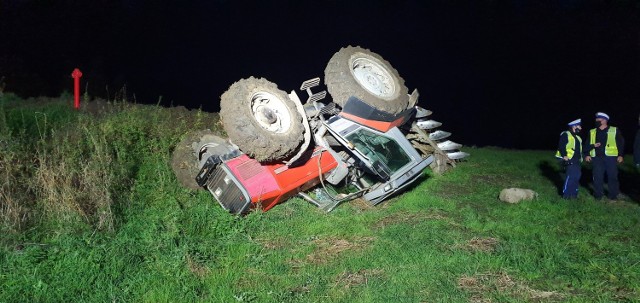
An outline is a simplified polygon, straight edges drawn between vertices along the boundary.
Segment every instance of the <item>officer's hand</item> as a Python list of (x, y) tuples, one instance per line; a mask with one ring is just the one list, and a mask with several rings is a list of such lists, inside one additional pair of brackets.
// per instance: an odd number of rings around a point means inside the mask
[(564, 156), (563, 159), (564, 161), (568, 161), (568, 156)]
[(585, 156), (585, 161), (587, 162), (591, 162), (592, 159), (591, 156)]
[(598, 142), (593, 145), (596, 147), (600, 147), (601, 145), (602, 144)]
[(624, 159), (622, 156), (618, 156), (617, 158), (617, 162), (619, 163), (623, 163)]

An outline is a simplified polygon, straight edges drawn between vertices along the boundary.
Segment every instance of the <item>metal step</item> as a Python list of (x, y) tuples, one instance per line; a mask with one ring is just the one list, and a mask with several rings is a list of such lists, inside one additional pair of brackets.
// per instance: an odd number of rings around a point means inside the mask
[(444, 139), (450, 136), (452, 134), (446, 131), (438, 130), (434, 132), (429, 134), (429, 139), (434, 140), (439, 140)]
[(471, 155), (465, 152), (459, 151), (457, 152), (447, 153), (447, 156), (452, 160), (457, 160), (462, 159)]
[(303, 82), (299, 90), (306, 91), (309, 96), (309, 97), (306, 102), (306, 104), (310, 104), (318, 101), (325, 98), (327, 93), (326, 91), (322, 91), (317, 93), (313, 93), (311, 90), (312, 87), (317, 87), (320, 83), (320, 79), (321, 78), (317, 77), (316, 78), (310, 79)]
[(427, 130), (436, 128), (442, 125), (442, 123), (434, 120), (425, 120), (423, 121), (418, 121), (417, 124), (419, 128)]
[(325, 98), (327, 93), (326, 91), (321, 91), (321, 92), (310, 95), (306, 102), (306, 104), (310, 104), (317, 101), (321, 100)]
[(444, 151), (456, 150), (462, 147), (462, 144), (459, 144), (449, 140), (442, 142), (437, 144), (438, 148), (439, 148)]
[(300, 88), (300, 90), (304, 91), (305, 90), (312, 87), (318, 86), (320, 83), (320, 79), (319, 77), (315, 77), (317, 78), (310, 79), (303, 82)]
[(425, 109), (419, 106), (415, 106), (416, 112), (415, 118), (418, 119), (420, 119), (431, 115), (432, 113), (432, 111)]

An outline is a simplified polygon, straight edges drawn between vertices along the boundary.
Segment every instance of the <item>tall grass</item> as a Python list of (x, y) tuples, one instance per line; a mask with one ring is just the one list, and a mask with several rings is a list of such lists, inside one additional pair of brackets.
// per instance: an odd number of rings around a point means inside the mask
[(177, 120), (170, 112), (154, 107), (137, 106), (120, 100), (110, 102), (100, 101), (103, 107), (93, 112), (72, 110), (67, 98), (55, 99), (40, 98), (29, 100), (20, 100), (13, 95), (5, 94), (0, 101), (0, 164), (2, 176), (0, 210), (2, 221), (2, 231), (15, 233), (26, 229), (44, 227), (41, 231), (55, 231), (78, 228), (112, 231), (117, 223), (116, 212), (126, 206), (129, 192), (138, 168), (149, 154), (162, 153), (167, 154), (175, 140), (183, 135), (188, 126), (184, 123), (179, 129), (169, 121)]

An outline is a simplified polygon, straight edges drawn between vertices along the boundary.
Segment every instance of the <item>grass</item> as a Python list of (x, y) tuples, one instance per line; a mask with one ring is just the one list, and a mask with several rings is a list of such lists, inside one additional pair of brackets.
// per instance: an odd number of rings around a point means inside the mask
[[(265, 213), (256, 212), (242, 218), (226, 214), (206, 191), (193, 191), (180, 187), (169, 165), (172, 148), (189, 130), (219, 127), (215, 120), (200, 112), (111, 102), (106, 113), (96, 114), (89, 110), (74, 112), (66, 100), (21, 100), (5, 93), (0, 102), (0, 302), (58, 302), (62, 301), (117, 302), (628, 302), (640, 301), (640, 210), (637, 193), (638, 175), (628, 163), (621, 170), (622, 190), (630, 195), (629, 201), (610, 203), (594, 202), (585, 183), (578, 200), (566, 202), (557, 194), (559, 178), (552, 151), (518, 151), (494, 148), (466, 148), (473, 156), (442, 177), (425, 172), (425, 178), (411, 190), (373, 209), (353, 200), (327, 215), (302, 200), (292, 199)], [(499, 191), (506, 187), (533, 188), (539, 195), (536, 200), (513, 205), (498, 202)], [(582, 178), (588, 181), (588, 166)]]

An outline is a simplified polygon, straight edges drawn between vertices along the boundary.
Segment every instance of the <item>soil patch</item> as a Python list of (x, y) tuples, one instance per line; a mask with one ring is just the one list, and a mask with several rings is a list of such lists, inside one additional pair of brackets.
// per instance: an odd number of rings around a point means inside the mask
[(431, 210), (427, 212), (416, 213), (412, 213), (404, 212), (395, 213), (380, 220), (373, 225), (374, 228), (379, 229), (384, 228), (387, 226), (399, 224), (405, 224), (414, 226), (426, 220), (452, 220), (447, 217), (445, 213), (441, 211), (436, 209), (437, 210)]
[(509, 186), (509, 184), (513, 183), (513, 178), (507, 175), (501, 174), (483, 174), (481, 175), (473, 175), (470, 177), (475, 185), (494, 185), (500, 187), (504, 187)]
[(294, 268), (299, 268), (307, 264), (323, 264), (328, 263), (337, 258), (341, 254), (346, 251), (359, 251), (369, 246), (376, 238), (370, 237), (364, 237), (348, 240), (335, 237), (331, 237), (327, 238), (319, 238), (311, 241), (317, 248), (302, 259), (295, 259), (290, 261), (290, 265)]
[(273, 250), (276, 249), (282, 249), (289, 246), (289, 242), (281, 238), (271, 239), (266, 239), (261, 238), (254, 240), (257, 242), (262, 245), (265, 249)]
[[(374, 208), (376, 207), (372, 205), (368, 202), (362, 198), (357, 198), (350, 201), (348, 201), (349, 205), (355, 208), (360, 211), (366, 211)], [(386, 205), (389, 203), (385, 203), (382, 205)]]
[(494, 251), (499, 243), (498, 239), (490, 237), (486, 238), (479, 238), (475, 237), (462, 244), (458, 244), (454, 245), (454, 248), (466, 250), (472, 252), (487, 252), (489, 253)]
[(210, 272), (210, 270), (206, 265), (202, 264), (193, 258), (192, 259), (191, 255), (187, 254), (186, 258), (187, 268), (188, 266), (190, 272), (194, 274), (196, 276), (200, 278), (207, 276)]
[(315, 251), (308, 255), (306, 259), (311, 263), (318, 264), (327, 263), (336, 258), (340, 254), (345, 251), (358, 251), (363, 249), (369, 245), (376, 238), (370, 237), (365, 237), (349, 240), (332, 237), (326, 238), (313, 240), (313, 243), (318, 247)]
[(366, 285), (370, 278), (380, 277), (384, 275), (384, 271), (381, 269), (362, 269), (355, 272), (345, 271), (338, 275), (335, 285), (340, 286), (346, 289), (357, 286), (362, 285)]
[(436, 191), (436, 195), (443, 198), (456, 198), (470, 195), (474, 193), (474, 188), (470, 186), (450, 181), (452, 182), (442, 182), (442, 184)]
[(529, 302), (561, 302), (564, 296), (559, 293), (551, 291), (543, 291), (534, 289), (519, 281), (517, 281), (504, 272), (496, 273), (481, 273), (470, 276), (463, 276), (458, 279), (457, 284), (459, 288), (471, 294), (469, 301), (476, 303), (493, 302), (492, 298), (499, 296), (509, 296), (522, 299)]

